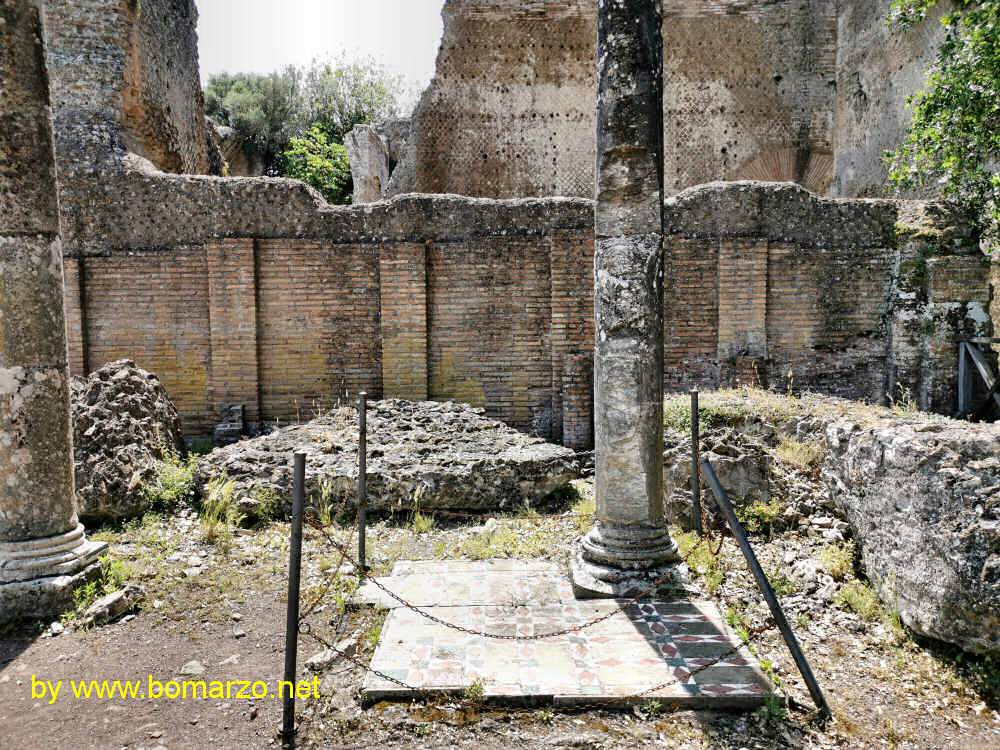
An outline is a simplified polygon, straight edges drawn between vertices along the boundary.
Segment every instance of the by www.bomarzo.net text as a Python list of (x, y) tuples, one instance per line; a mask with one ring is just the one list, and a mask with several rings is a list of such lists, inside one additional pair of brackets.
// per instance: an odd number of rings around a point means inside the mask
[(31, 698), (37, 700), (44, 700), (50, 705), (60, 699), (89, 700), (159, 700), (258, 699), (294, 697), (298, 699), (320, 698), (318, 677), (297, 682), (278, 681), (277, 689), (272, 690), (267, 681), (237, 680), (220, 681), (190, 680), (157, 681), (149, 674), (145, 680), (59, 680), (55, 681), (39, 680), (32, 674), (31, 685)]

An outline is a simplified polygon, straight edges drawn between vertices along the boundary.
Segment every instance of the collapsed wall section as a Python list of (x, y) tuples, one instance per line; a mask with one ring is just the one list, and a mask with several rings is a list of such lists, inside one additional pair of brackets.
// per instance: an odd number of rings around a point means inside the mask
[[(81, 230), (65, 261), (71, 364), (79, 374), (126, 355), (158, 374), (181, 413), (187, 434), (209, 432), (226, 403), (245, 403), (249, 421), (288, 422), (368, 391), (372, 396), (464, 400), (523, 430), (578, 443), (589, 434), (588, 371), (580, 365), (593, 351), (593, 209), (590, 200), (557, 198), (502, 201), (446, 196), (409, 195), (365, 206), (331, 207), (301, 182), (269, 178), (235, 179), (169, 175), (136, 168), (93, 185), (93, 204), (117, 206)], [(671, 390), (752, 380), (766, 384), (882, 401), (906, 388), (927, 408), (953, 410), (957, 337), (989, 333), (987, 269), (972, 240), (955, 234), (946, 216), (917, 203), (823, 200), (791, 184), (717, 183), (687, 191), (665, 202), (665, 386)]]
[(149, 160), (158, 168), (168, 172), (202, 174), (212, 171), (214, 146), (210, 146), (199, 75), (197, 41), (197, 11), (193, 0), (47, 0), (47, 53), (59, 179), (59, 196), (64, 222), (70, 227), (95, 220), (95, 208), (89, 203), (91, 182), (123, 170), (122, 158), (129, 151)]

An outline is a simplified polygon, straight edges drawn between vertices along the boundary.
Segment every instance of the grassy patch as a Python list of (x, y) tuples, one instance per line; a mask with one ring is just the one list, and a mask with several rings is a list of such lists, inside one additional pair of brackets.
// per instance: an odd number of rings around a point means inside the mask
[(844, 581), (853, 572), (856, 549), (853, 539), (842, 543), (825, 545), (819, 553), (819, 562), (823, 570), (836, 581)]
[(870, 622), (876, 622), (882, 620), (884, 616), (884, 611), (878, 598), (872, 588), (860, 581), (854, 580), (844, 585), (836, 595), (835, 603), (852, 611), (863, 620)]
[(715, 593), (721, 584), (728, 569), (721, 555), (713, 557), (709, 542), (704, 542), (699, 545), (699, 537), (693, 532), (678, 533), (672, 529), (672, 534), (678, 545), (679, 552), (686, 560), (692, 574), (699, 578), (709, 594)]
[(582, 534), (588, 532), (593, 525), (596, 508), (596, 503), (593, 493), (593, 485), (590, 483), (577, 483), (578, 499), (572, 507), (572, 511), (577, 530)]
[(522, 558), (545, 557), (551, 546), (549, 536), (544, 530), (528, 529), (519, 530), (514, 528), (500, 526), (491, 533), (483, 533), (462, 542), (459, 548), (460, 555), (476, 560), (495, 558)]
[(781, 435), (779, 445), (774, 451), (774, 455), (779, 460), (813, 476), (818, 476), (824, 463), (824, 449), (821, 443), (814, 441), (802, 442), (792, 437)]
[(737, 510), (737, 514), (741, 523), (748, 533), (772, 535), (784, 509), (783, 505), (777, 497), (765, 502), (758, 501)]
[(106, 555), (100, 558), (100, 572), (97, 578), (78, 588), (73, 592), (74, 608), (62, 615), (63, 621), (68, 621), (78, 614), (82, 613), (99, 598), (122, 588), (132, 575), (132, 569), (121, 560), (113, 560), (110, 556)]
[(207, 494), (201, 509), (201, 531), (203, 540), (216, 546), (225, 553), (231, 548), (234, 528), (238, 526), (243, 519), (243, 514), (239, 512), (234, 496), (235, 481), (226, 479), (223, 475), (210, 481)]
[(425, 534), (434, 530), (436, 526), (436, 522), (433, 516), (429, 515), (425, 515), (416, 510), (413, 515), (411, 523), (412, 530), (417, 534)]
[(158, 461), (156, 475), (152, 481), (143, 485), (142, 491), (152, 511), (171, 512), (181, 505), (189, 504), (196, 498), (196, 489), (194, 474), (197, 462), (197, 456), (190, 456), (186, 459), (182, 459), (175, 453), (167, 452), (162, 460)]
[(254, 502), (254, 509), (253, 513), (255, 521), (261, 525), (265, 525), (277, 519), (280, 511), (280, 494), (273, 488), (254, 487), (251, 494)]

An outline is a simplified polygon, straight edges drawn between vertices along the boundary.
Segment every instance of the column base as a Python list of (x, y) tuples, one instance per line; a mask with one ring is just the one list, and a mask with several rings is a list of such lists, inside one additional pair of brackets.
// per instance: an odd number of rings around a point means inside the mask
[(686, 598), (695, 591), (689, 586), (687, 566), (682, 563), (675, 543), (662, 523), (619, 525), (597, 522), (594, 528), (582, 538), (576, 556), (570, 565), (573, 590), (577, 599), (606, 598), (630, 598), (648, 589), (659, 580), (663, 579), (650, 594), (662, 598)]
[(73, 591), (80, 585), (97, 576), (100, 570), (99, 558), (107, 549), (107, 543), (86, 540), (83, 526), (78, 524), (72, 531), (52, 537), (14, 542), (0, 543), (0, 622), (22, 618), (39, 618), (57, 615), (67, 610), (73, 603)]

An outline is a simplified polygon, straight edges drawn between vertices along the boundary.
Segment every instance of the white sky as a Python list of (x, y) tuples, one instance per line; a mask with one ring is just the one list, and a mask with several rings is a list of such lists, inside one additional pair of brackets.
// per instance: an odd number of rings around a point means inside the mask
[(221, 71), (267, 73), (289, 64), (306, 65), (314, 58), (336, 57), (343, 51), (350, 56), (370, 56), (393, 72), (404, 76), (407, 86), (421, 91), (431, 79), (442, 34), (441, 9), (445, 0), (196, 0), (199, 13), (199, 50), (202, 82)]

